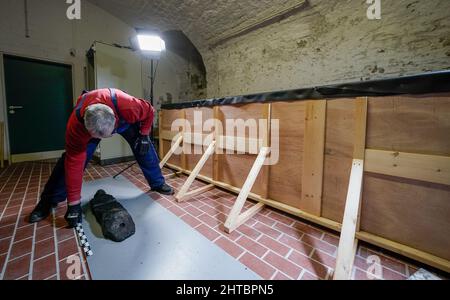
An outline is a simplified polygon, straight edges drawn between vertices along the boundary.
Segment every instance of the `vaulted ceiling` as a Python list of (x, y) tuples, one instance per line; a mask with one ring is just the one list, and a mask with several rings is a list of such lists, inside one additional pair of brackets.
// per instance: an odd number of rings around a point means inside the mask
[(88, 0), (93, 4), (103, 9), (132, 26), (136, 28), (155, 29), (163, 31), (168, 30), (182, 30), (200, 50), (225, 38), (248, 27), (268, 19), (273, 16), (304, 4), (305, 0)]

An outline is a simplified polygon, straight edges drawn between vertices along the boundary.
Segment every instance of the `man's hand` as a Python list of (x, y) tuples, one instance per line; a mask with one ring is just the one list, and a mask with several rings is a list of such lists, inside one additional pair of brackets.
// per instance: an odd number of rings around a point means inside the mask
[(150, 148), (150, 142), (151, 144), (150, 137), (146, 135), (140, 135), (136, 140), (135, 146), (135, 150), (139, 155), (143, 156), (147, 154)]
[(69, 205), (68, 206), (67, 211), (64, 217), (68, 224), (69, 228), (73, 228), (77, 226), (77, 224), (82, 222), (82, 213), (81, 202), (80, 204), (74, 205), (73, 206)]

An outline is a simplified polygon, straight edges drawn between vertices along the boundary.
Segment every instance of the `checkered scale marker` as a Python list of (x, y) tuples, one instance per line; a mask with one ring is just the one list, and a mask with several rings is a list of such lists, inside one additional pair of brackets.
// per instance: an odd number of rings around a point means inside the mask
[(93, 254), (93, 252), (82, 227), (82, 224), (78, 223), (80, 224), (77, 224), (76, 229), (77, 236), (79, 243), (80, 246), (83, 250), (87, 257), (88, 256), (92, 256)]

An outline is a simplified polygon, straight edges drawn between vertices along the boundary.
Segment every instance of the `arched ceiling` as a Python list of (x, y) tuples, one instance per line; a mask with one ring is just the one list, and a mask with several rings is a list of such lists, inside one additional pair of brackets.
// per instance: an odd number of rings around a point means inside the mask
[(285, 11), (305, 3), (303, 0), (90, 0), (88, 1), (117, 17), (135, 28), (155, 29), (163, 31), (168, 30), (182, 30), (201, 52), (207, 47), (215, 43), (223, 37), (252, 24), (260, 22), (275, 15), (281, 11)]

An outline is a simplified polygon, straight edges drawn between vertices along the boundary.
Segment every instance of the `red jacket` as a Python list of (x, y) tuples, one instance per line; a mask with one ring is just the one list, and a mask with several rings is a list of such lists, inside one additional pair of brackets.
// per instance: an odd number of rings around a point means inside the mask
[[(88, 143), (92, 138), (82, 123), (77, 118), (75, 109), (72, 113), (69, 119), (66, 130), (65, 147), (66, 152), (65, 163), (65, 178), (68, 203), (74, 203), (81, 199), (81, 191), (84, 168), (86, 160), (86, 152)], [(154, 110), (150, 103), (142, 99), (136, 98), (127, 94), (122, 91), (115, 89), (119, 113), (123, 120), (130, 124), (140, 122), (140, 134), (149, 136), (154, 116)], [(99, 89), (88, 93), (81, 107), (81, 116), (84, 117), (84, 113), (87, 106), (94, 104), (104, 104), (110, 107), (114, 112), (116, 116), (116, 129), (119, 123), (119, 118), (111, 99), (111, 95), (109, 89)], [(83, 97), (79, 96), (76, 108)]]

